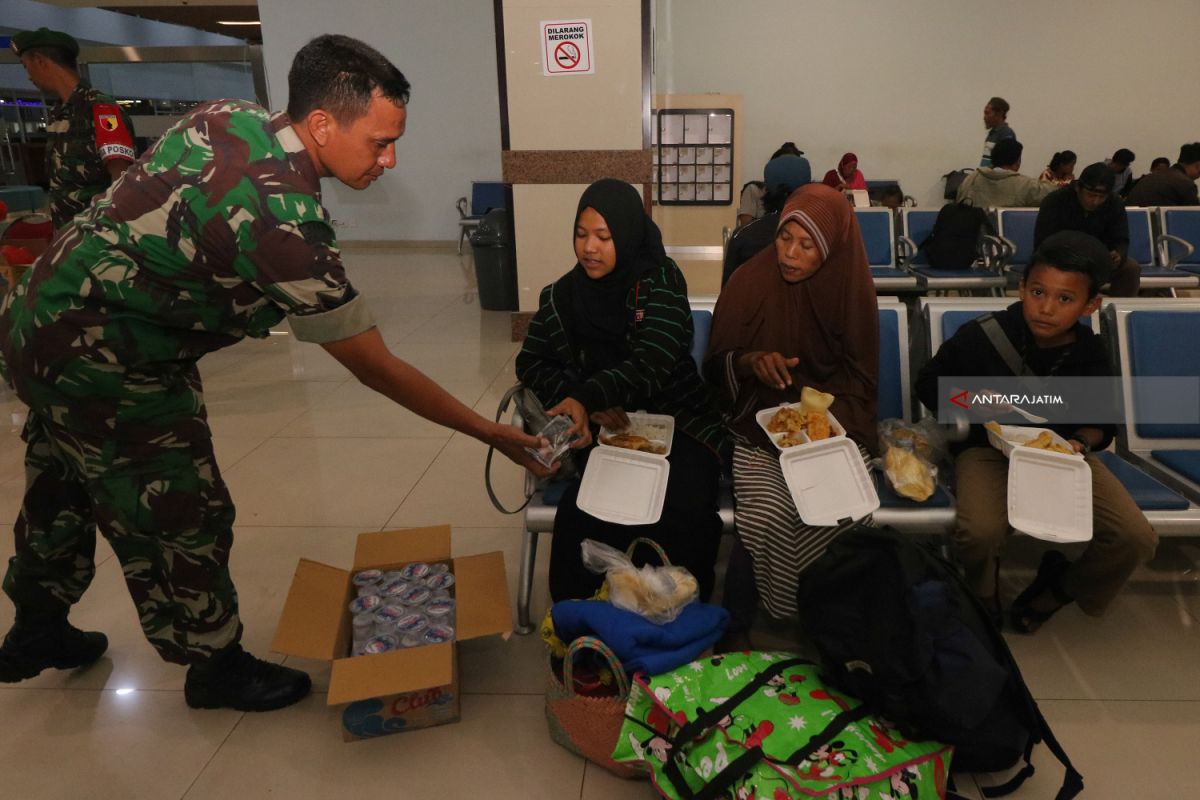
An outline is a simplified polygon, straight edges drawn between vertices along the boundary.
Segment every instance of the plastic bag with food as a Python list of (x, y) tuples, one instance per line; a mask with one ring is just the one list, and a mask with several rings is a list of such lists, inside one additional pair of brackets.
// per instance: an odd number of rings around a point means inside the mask
[(606, 575), (609, 601), (618, 607), (638, 614), (655, 623), (664, 624), (673, 621), (685, 606), (698, 599), (698, 582), (686, 568), (668, 565), (635, 567), (627, 554), (595, 540), (585, 539), (581, 545), (583, 563), (593, 572)]
[(885, 419), (879, 423), (879, 436), (881, 451), (883, 455), (881, 468), (889, 483), (900, 496), (919, 502), (929, 499), (936, 490), (938, 472), (936, 464), (945, 454), (945, 440), (941, 428), (930, 418), (917, 423), (907, 423), (898, 419)]

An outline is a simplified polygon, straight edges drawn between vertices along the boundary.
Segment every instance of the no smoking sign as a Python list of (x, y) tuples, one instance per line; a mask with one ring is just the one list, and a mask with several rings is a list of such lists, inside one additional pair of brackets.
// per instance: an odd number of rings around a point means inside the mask
[(543, 46), (543, 73), (548, 76), (565, 75), (594, 74), (593, 49), (591, 19), (586, 20), (548, 21), (541, 22)]

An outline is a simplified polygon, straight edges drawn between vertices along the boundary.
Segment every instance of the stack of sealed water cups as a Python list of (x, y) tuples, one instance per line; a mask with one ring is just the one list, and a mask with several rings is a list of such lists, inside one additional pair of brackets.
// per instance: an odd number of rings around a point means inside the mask
[(352, 655), (373, 655), (399, 649), (453, 641), (455, 637), (455, 602), (451, 590), (455, 581), (448, 564), (415, 562), (396, 570), (385, 571), (370, 569), (355, 573), (353, 580), (358, 596), (349, 604), (353, 628)]

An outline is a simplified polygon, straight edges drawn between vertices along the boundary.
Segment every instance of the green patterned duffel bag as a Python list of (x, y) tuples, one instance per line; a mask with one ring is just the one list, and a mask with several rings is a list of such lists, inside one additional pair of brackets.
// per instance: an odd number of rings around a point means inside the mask
[(654, 785), (664, 797), (682, 800), (729, 797), (777, 800), (807, 797), (838, 800), (926, 800), (944, 798), (953, 748), (934, 741), (908, 741), (884, 720), (869, 715), (859, 701), (824, 686), (813, 663), (779, 652), (744, 652), (712, 656), (651, 678), (639, 674), (632, 687), (613, 761), (643, 764), (651, 770)]

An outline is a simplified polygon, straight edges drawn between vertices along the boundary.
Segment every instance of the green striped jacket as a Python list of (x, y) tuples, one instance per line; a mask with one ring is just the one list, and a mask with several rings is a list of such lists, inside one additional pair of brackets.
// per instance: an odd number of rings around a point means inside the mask
[(524, 345), (516, 359), (517, 379), (532, 389), (547, 408), (570, 396), (582, 403), (589, 413), (619, 406), (627, 411), (642, 410), (674, 416), (677, 427), (720, 454), (724, 450), (727, 433), (709, 388), (701, 378), (690, 353), (693, 336), (693, 327), (685, 279), (677, 266), (670, 259), (659, 268), (648, 271), (630, 291), (626, 300), (629, 317), (626, 339), (632, 354), (619, 365), (593, 373), (586, 368), (572, 334), (570, 303), (567, 299), (567, 275), (541, 291), (539, 308), (529, 326)]

